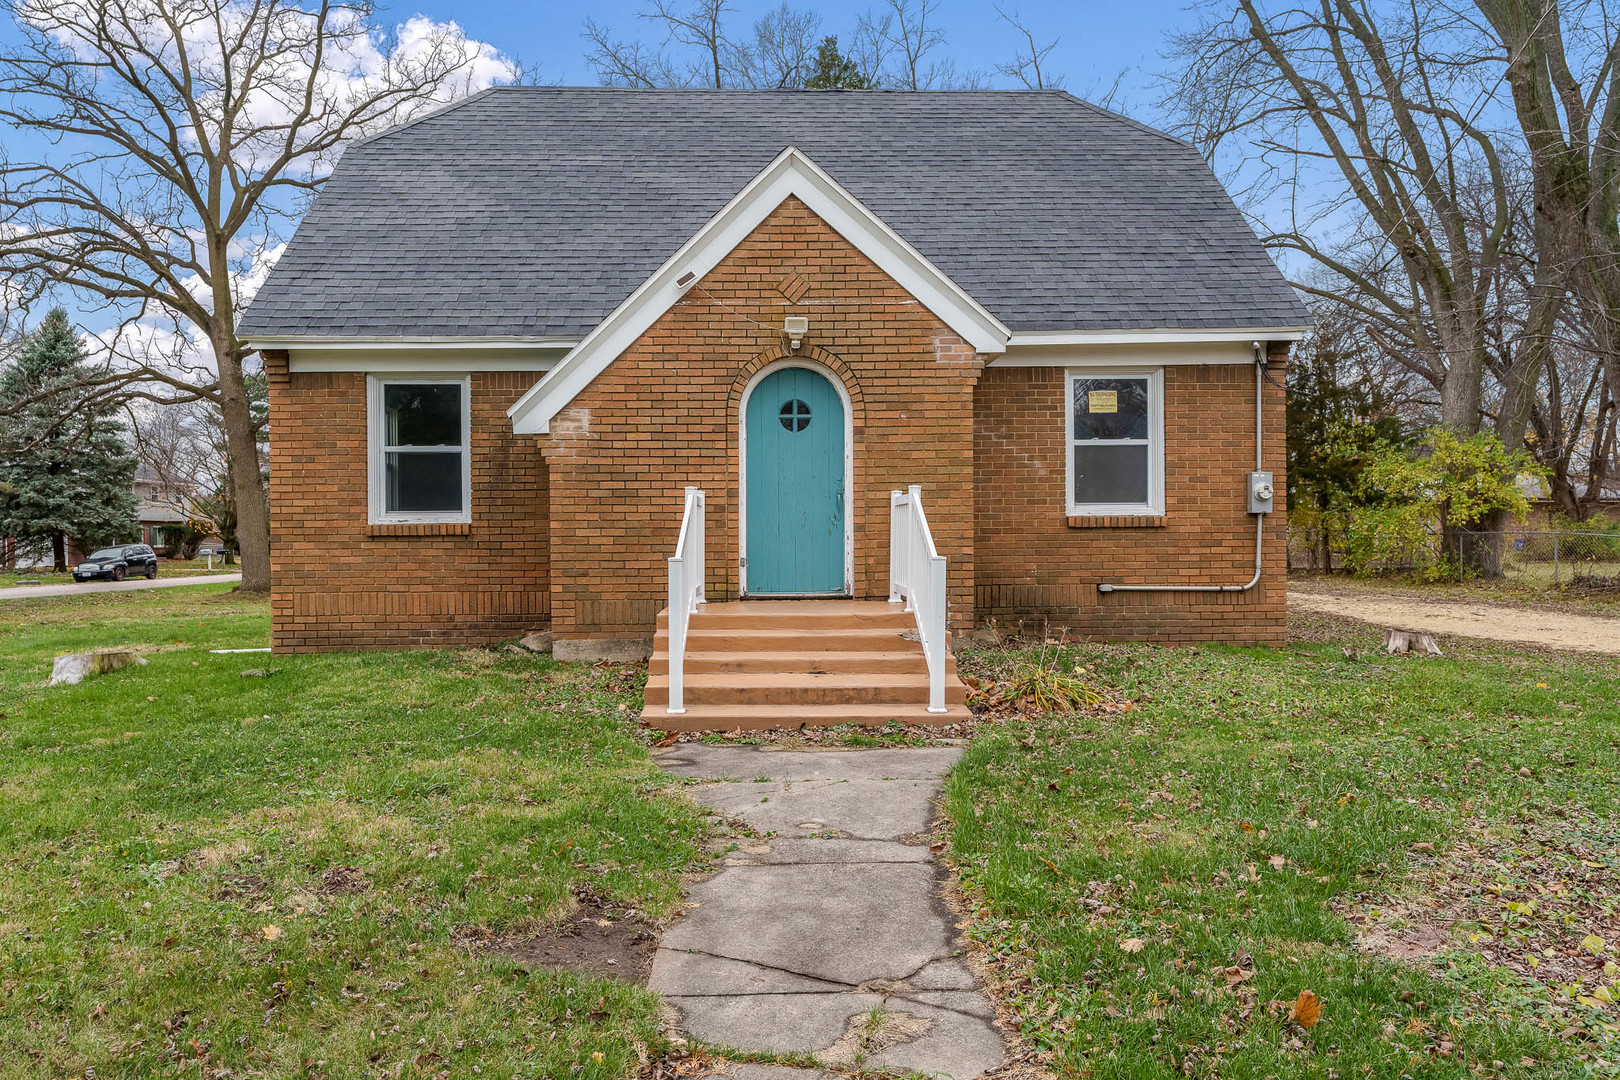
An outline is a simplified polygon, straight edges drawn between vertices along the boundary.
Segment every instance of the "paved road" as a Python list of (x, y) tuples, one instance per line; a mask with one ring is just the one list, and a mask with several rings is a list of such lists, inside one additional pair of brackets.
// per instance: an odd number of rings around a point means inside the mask
[(813, 1057), (818, 1070), (747, 1064), (729, 1080), (830, 1080), (852, 1067), (919, 1073), (942, 1080), (970, 1080), (1003, 1064), (1003, 1046), (991, 1004), (963, 962), (945, 898), (946, 879), (925, 843), (942, 777), (962, 752), (953, 748), (824, 752), (783, 752), (687, 743), (657, 756), (661, 768), (675, 776), (712, 781), (687, 789), (700, 804), (751, 827), (752, 835), (722, 841), (721, 872), (692, 886), (689, 910), (664, 933), (651, 970), (650, 985), (675, 1007), (687, 1032), (710, 1042), (742, 1049)]
[(235, 583), (241, 580), (241, 573), (228, 574), (192, 575), (178, 577), (138, 578), (121, 582), (103, 581), (0, 588), (0, 600), (61, 596), (98, 592), (116, 592), (217, 583)]

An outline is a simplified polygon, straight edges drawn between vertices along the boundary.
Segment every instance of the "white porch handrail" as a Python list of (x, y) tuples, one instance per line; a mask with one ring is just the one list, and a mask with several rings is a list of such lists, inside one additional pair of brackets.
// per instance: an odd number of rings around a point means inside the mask
[(706, 599), (705, 496), (703, 490), (688, 485), (685, 489), (683, 517), (675, 553), (668, 561), (668, 714), (684, 714), (684, 655), (690, 617)]
[(928, 668), (930, 684), (928, 712), (945, 713), (946, 633), (946, 559), (938, 554), (922, 505), (920, 485), (911, 485), (908, 491), (891, 490), (890, 553), (890, 602), (905, 602), (907, 611), (914, 612)]

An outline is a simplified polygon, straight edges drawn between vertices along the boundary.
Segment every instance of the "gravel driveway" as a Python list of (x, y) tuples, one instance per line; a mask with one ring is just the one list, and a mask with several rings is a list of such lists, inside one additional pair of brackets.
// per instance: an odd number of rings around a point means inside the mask
[(1389, 596), (1354, 595), (1312, 588), (1308, 583), (1289, 582), (1289, 605), (1297, 609), (1346, 617), (1385, 627), (1506, 642), (1517, 642), (1569, 650), (1620, 655), (1620, 618), (1572, 614), (1479, 601), (1430, 600)]

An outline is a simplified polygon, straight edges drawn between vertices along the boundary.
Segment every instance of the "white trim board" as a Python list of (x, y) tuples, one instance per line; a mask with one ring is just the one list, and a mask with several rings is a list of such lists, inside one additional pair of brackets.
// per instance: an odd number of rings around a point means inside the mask
[(1010, 345), (1006, 352), (989, 363), (989, 367), (1064, 367), (1132, 364), (1157, 366), (1199, 365), (1252, 365), (1254, 361), (1253, 339), (1239, 341), (1211, 342), (1090, 343), (1063, 345)]
[(1163, 343), (1170, 344), (1270, 341), (1298, 341), (1312, 328), (1308, 326), (1287, 326), (1283, 327), (1239, 327), (1219, 329), (1175, 328), (1128, 330), (1081, 330), (1022, 332), (1014, 334), (1008, 344), (1012, 347), (1047, 345), (1103, 345)]
[(508, 371), (545, 372), (555, 366), (566, 350), (557, 348), (487, 349), (481, 346), (458, 346), (453, 349), (425, 351), (393, 348), (289, 349), (289, 372), (442, 373)]
[(537, 349), (567, 351), (579, 344), (580, 338), (572, 336), (540, 336), (536, 337), (500, 335), (480, 336), (411, 336), (383, 337), (363, 335), (347, 336), (249, 336), (245, 339), (251, 349), (293, 350), (297, 349), (423, 351), (460, 350), (465, 348), (531, 350)]
[(677, 280), (689, 274), (692, 280), (700, 280), (788, 198), (797, 197), (981, 354), (1001, 354), (1012, 334), (1010, 330), (798, 149), (790, 145), (765, 168), (508, 411), (517, 434), (545, 434), (553, 418), (685, 293)]

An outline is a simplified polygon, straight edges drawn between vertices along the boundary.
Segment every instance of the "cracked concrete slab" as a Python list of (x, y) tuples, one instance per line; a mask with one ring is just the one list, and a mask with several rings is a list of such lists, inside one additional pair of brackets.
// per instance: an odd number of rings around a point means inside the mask
[(933, 858), (926, 846), (886, 841), (812, 837), (729, 841), (717, 851), (724, 865), (798, 865), (866, 863), (931, 863)]
[(918, 1072), (931, 1076), (967, 1080), (999, 1067), (1004, 1059), (1002, 1040), (992, 1021), (932, 1007), (907, 1000), (891, 999), (885, 1005), (886, 1010), (933, 1022), (918, 1039), (884, 1047), (867, 1056), (866, 1067)]
[(742, 1063), (730, 1067), (727, 1072), (708, 1074), (715, 1077), (724, 1076), (731, 1080), (820, 1080), (828, 1075), (818, 1070), (770, 1064)]
[[(1000, 1066), (1004, 1056), (992, 1006), (955, 954), (955, 929), (943, 899), (944, 877), (926, 848), (899, 843), (898, 837), (927, 831), (943, 774), (961, 753), (957, 749), (801, 752), (686, 744), (660, 757), (660, 764), (679, 775), (721, 781), (689, 789), (697, 801), (772, 837), (737, 837), (722, 850), (719, 873), (691, 888), (692, 907), (665, 935), (654, 961), (650, 984), (673, 1005), (690, 1035), (738, 1051), (812, 1055), (824, 1066), (909, 1070), (948, 1080), (967, 1080)], [(758, 1080), (787, 1080), (789, 1073), (761, 1072)], [(769, 782), (737, 782), (764, 776)], [(844, 839), (817, 835), (837, 831)]]
[(747, 994), (825, 992), (842, 992), (851, 988), (845, 984), (800, 975), (791, 972), (700, 952), (659, 949), (649, 981), (649, 988), (667, 996), (730, 996)]
[(782, 751), (770, 746), (744, 747), (686, 743), (653, 753), (661, 769), (672, 775), (700, 779), (750, 781), (762, 778), (776, 781), (823, 779), (903, 779), (938, 780), (964, 752), (957, 747), (900, 749)]
[(898, 993), (896, 997), (910, 1003), (922, 1004), (991, 1020), (995, 1018), (995, 1010), (985, 996), (975, 990), (930, 991), (907, 991)]
[(814, 1052), (831, 1046), (843, 1036), (851, 1018), (879, 1007), (885, 999), (879, 994), (839, 993), (812, 993), (689, 997), (665, 997), (679, 1012), (685, 1031), (703, 1041), (733, 1049), (780, 1054)]
[(909, 986), (918, 991), (945, 990), (971, 990), (976, 988), (976, 982), (971, 972), (959, 961), (953, 959), (936, 961), (926, 966), (906, 981)]
[(734, 783), (724, 782), (702, 786), (690, 791), (696, 801), (761, 833), (773, 833), (782, 837), (810, 837), (831, 833), (858, 839), (891, 839), (905, 834), (927, 832), (933, 817), (931, 801), (938, 789), (938, 781), (908, 780), (818, 780)]
[(699, 904), (665, 933), (662, 944), (667, 951), (691, 949), (854, 986), (872, 979), (903, 980), (929, 962), (950, 955), (954, 935), (939, 906), (939, 874), (936, 866), (911, 864), (804, 865), (732, 867), (690, 889), (690, 897)]

